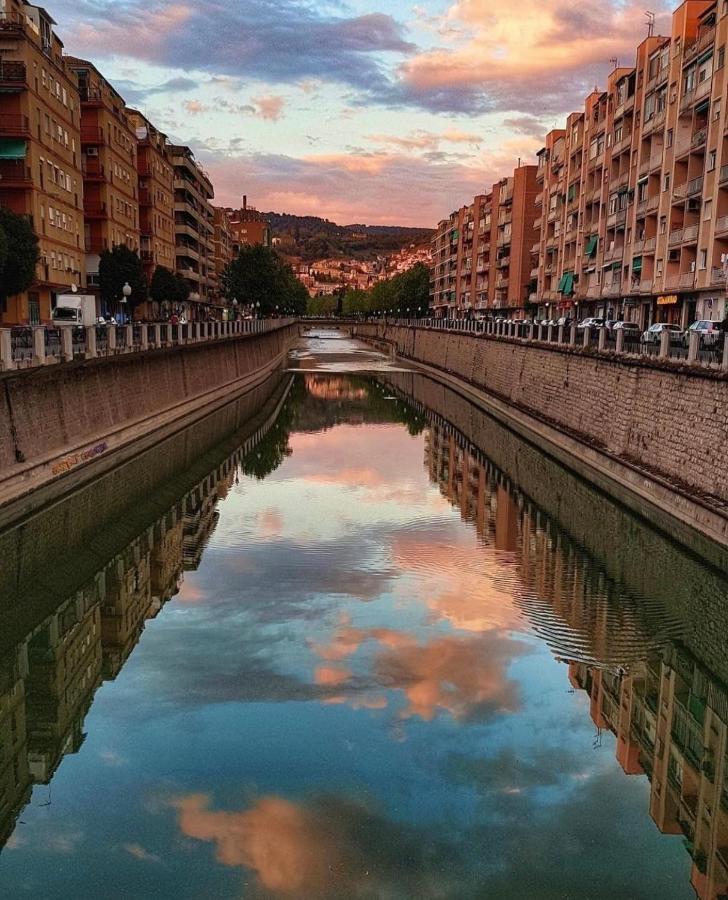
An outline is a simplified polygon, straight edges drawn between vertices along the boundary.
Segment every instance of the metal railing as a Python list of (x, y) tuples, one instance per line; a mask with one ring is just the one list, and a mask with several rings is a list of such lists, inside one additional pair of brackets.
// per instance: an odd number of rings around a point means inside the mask
[(664, 331), (645, 340), (645, 334), (635, 330), (611, 330), (605, 327), (581, 329), (575, 322), (564, 325), (545, 325), (523, 320), (509, 320), (505, 318), (475, 319), (428, 318), (424, 319), (402, 319), (384, 318), (369, 323), (390, 326), (426, 328), (445, 332), (468, 333), (479, 337), (521, 342), (528, 345), (549, 344), (572, 350), (579, 349), (619, 357), (652, 358), (686, 365), (718, 369), (728, 373), (728, 340), (726, 334), (718, 331), (710, 333)]

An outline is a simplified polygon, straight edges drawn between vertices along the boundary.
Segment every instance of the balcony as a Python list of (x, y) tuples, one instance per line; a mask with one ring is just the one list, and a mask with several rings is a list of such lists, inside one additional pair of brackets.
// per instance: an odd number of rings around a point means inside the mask
[(647, 254), (654, 253), (656, 249), (656, 237), (653, 237), (644, 241), (644, 245), (642, 250), (643, 254)]
[(84, 200), (84, 217), (91, 219), (100, 219), (105, 218), (107, 214), (106, 209), (106, 203), (91, 200), (86, 198)]
[(687, 187), (687, 195), (688, 197), (697, 195), (702, 193), (704, 181), (704, 176), (699, 176), (689, 181)]
[(720, 167), (719, 178), (719, 185), (724, 185), (728, 184), (728, 165), (724, 165)]
[(705, 145), (707, 139), (708, 129), (709, 128), (705, 127), (700, 129), (693, 134), (691, 140), (691, 148), (696, 149)]
[(612, 148), (612, 156), (617, 155), (631, 148), (632, 140), (632, 134), (630, 134), (614, 144)]
[(669, 246), (674, 246), (678, 245), (682, 242), (683, 234), (683, 230), (682, 228), (676, 229), (670, 232), (669, 237)]
[(728, 235), (728, 214), (720, 217), (716, 220), (715, 227), (715, 235), (716, 237)]
[(84, 181), (105, 181), (105, 170), (103, 165), (96, 159), (84, 157), (82, 164), (82, 170)]
[(509, 267), (510, 263), (510, 256), (505, 256), (498, 259), (497, 264), (498, 269), (504, 269)]
[(680, 282), (680, 278), (679, 274), (670, 274), (665, 276), (664, 282), (664, 286), (666, 291), (674, 290), (678, 288)]
[(149, 207), (153, 205), (151, 192), (146, 188), (139, 188), (139, 205), (145, 207)]
[(0, 89), (4, 93), (10, 93), (24, 90), (28, 87), (27, 80), (27, 72), (25, 63), (14, 61), (0, 61)]
[(682, 238), (682, 243), (694, 243), (697, 241), (698, 231), (698, 225), (694, 224), (686, 227), (683, 229)]
[(681, 115), (692, 111), (692, 107), (695, 100), (695, 88), (694, 88), (684, 94), (680, 101), (679, 107), (679, 111)]
[(530, 271), (529, 276), (531, 279), (535, 279), (538, 277), (539, 271), (538, 267), (535, 267)]
[(602, 294), (605, 297), (614, 297), (618, 296), (621, 292), (621, 280), (617, 280), (610, 283), (605, 283), (603, 287)]
[(616, 246), (605, 250), (603, 258), (605, 263), (618, 260), (623, 258), (624, 252), (624, 246)]
[(711, 270), (711, 277), (710, 282), (712, 286), (725, 286), (726, 282), (726, 273), (723, 268), (717, 267), (713, 267)]
[(103, 129), (93, 126), (81, 126), (81, 141), (82, 145), (99, 145), (104, 143), (105, 139)]
[(679, 279), (679, 284), (680, 288), (685, 289), (690, 289), (694, 286), (695, 282), (695, 272), (688, 272), (680, 274)]
[(2, 114), (0, 117), (0, 133), (4, 138), (21, 137), (31, 137), (29, 121), (27, 116), (19, 114)]
[(4, 188), (20, 186), (31, 186), (33, 182), (31, 170), (24, 160), (20, 159), (16, 160), (6, 159), (8, 160), (0, 160), (0, 190)]

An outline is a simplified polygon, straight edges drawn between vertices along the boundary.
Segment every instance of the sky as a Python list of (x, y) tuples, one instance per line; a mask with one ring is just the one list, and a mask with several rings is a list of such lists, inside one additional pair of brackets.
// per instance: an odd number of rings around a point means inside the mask
[[(629, 0), (501, 0), (424, 0), (415, 4), (367, 0), (51, 0), (47, 5), (68, 52), (93, 60), (126, 99), (174, 139), (189, 144), (213, 178), (218, 203), (237, 206), (243, 193), (259, 209), (327, 217), (341, 224), (383, 224), (428, 227), (511, 171), (519, 159), (532, 162), (547, 130), (559, 126), (592, 88), (604, 85), (613, 58), (632, 64), (637, 42), (646, 34), (644, 3)], [(650, 5), (657, 14), (657, 33), (666, 33), (671, 6), (661, 0)]]

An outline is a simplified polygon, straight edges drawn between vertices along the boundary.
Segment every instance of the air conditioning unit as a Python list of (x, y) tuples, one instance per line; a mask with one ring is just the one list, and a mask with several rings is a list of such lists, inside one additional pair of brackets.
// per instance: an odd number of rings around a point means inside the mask
[(669, 253), (669, 257), (668, 257), (670, 262), (679, 262), (680, 252), (679, 250), (670, 250)]
[(691, 212), (699, 212), (701, 208), (701, 200), (696, 198), (692, 198), (688, 200), (687, 209)]
[(88, 157), (97, 157), (99, 156), (99, 152), (98, 148), (94, 147), (88, 147), (86, 151), (87, 158)]

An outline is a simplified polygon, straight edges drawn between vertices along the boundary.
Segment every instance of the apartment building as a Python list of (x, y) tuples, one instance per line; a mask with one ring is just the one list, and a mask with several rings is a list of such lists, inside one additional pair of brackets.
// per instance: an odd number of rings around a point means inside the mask
[(271, 248), (272, 243), (271, 234), (271, 227), (269, 222), (262, 213), (253, 207), (248, 206), (246, 195), (242, 197), (242, 207), (238, 210), (228, 209), (230, 217), (230, 225), (233, 241), (233, 250), (234, 254), (238, 253), (241, 247), (259, 245)]
[(91, 62), (67, 55), (66, 64), (76, 73), (81, 104), (81, 137), (84, 205), (87, 288), (93, 290), (98, 288), (99, 254), (118, 245), (125, 245), (138, 253), (140, 243), (136, 132), (126, 112), (124, 100)]
[(167, 138), (141, 112), (129, 109), (127, 114), (136, 135), (140, 241), (140, 253), (148, 285), (158, 265), (174, 272), (176, 263), (176, 238), (174, 214), (174, 172), (168, 148)]
[(227, 209), (219, 207), (213, 207), (214, 219), (213, 245), (214, 273), (216, 296), (221, 298), (223, 289), (223, 274), (233, 258), (233, 241), (230, 223), (230, 215)]
[(210, 315), (215, 287), (214, 258), (214, 211), (211, 202), (214, 197), (213, 186), (208, 176), (197, 162), (191, 149), (187, 146), (171, 145), (170, 151), (174, 172), (175, 224), (176, 238), (176, 268), (184, 277), (190, 288), (188, 310), (190, 319), (202, 319)]
[[(636, 49), (634, 65), (617, 67), (609, 74), (605, 91), (594, 90), (585, 98), (584, 109), (570, 114), (563, 127), (551, 130), (537, 156), (535, 207), (535, 237), (530, 248), (528, 308), (546, 318), (595, 315), (611, 319), (626, 318), (646, 327), (655, 321), (675, 322), (684, 327), (697, 318), (719, 321), (727, 316), (726, 283), (728, 276), (728, 148), (726, 102), (728, 83), (725, 50), (728, 39), (728, 3), (705, 0), (687, 0), (673, 14), (670, 35), (648, 35)], [(513, 254), (497, 235), (493, 251), (493, 217), (506, 229), (507, 217), (492, 195), (491, 256), (497, 263), (487, 274), (488, 307), (514, 310), (520, 292), (511, 290)], [(443, 314), (444, 269), (452, 266), (443, 252), (445, 223), (441, 224), (432, 244), (438, 255), (433, 265), (433, 305)], [(468, 289), (467, 276), (473, 274), (469, 236), (458, 249), (466, 259), (455, 264), (458, 296), (474, 298), (472, 279)], [(475, 215), (474, 204), (464, 215), (467, 226)]]
[(0, 203), (16, 213), (28, 216), (39, 239), (40, 256), (35, 284), (26, 293), (0, 301), (0, 321), (3, 325), (36, 324), (49, 321), (56, 295), (85, 283), (85, 265), (80, 126), (81, 122), (76, 77), (63, 58), (63, 45), (53, 30), (54, 21), (43, 9), (18, 0), (7, 0), (0, 18)]
[(440, 222), (432, 242), (431, 287), (431, 304), (437, 316), (460, 317), (481, 314), (487, 310), (514, 311), (523, 309), (531, 289), (532, 273), (532, 248), (538, 233), (536, 227), (537, 166), (531, 165), (516, 168), (512, 176), (493, 185), (489, 193), (476, 196), (470, 205), (452, 213), (449, 218)]

